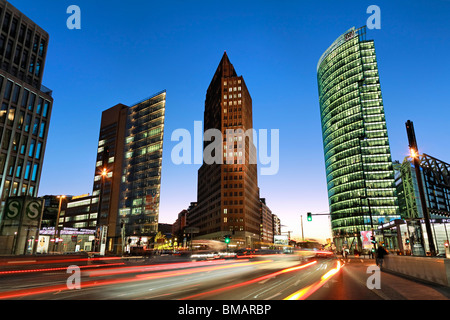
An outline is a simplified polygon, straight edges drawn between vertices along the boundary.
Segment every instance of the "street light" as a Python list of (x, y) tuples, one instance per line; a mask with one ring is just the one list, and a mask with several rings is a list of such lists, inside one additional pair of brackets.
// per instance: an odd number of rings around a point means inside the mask
[(424, 188), (424, 184), (422, 178), (421, 167), (420, 163), (418, 147), (415, 134), (413, 123), (409, 120), (405, 123), (406, 127), (409, 145), (411, 155), (416, 175), (418, 191), (419, 191), (420, 202), (422, 206), (423, 216), (424, 218), (430, 252), (431, 256), (436, 256), (436, 248), (434, 242), (430, 219), (430, 215), (428, 211)]
[(98, 206), (97, 223), (97, 227), (98, 233), (97, 231), (97, 236), (100, 236), (98, 240), (99, 241), (95, 241), (94, 249), (96, 253), (96, 251), (101, 249), (101, 242), (103, 238), (102, 235), (103, 232), (101, 224), (101, 210), (103, 198), (103, 192), (105, 180), (107, 177), (109, 173), (108, 169), (104, 166), (101, 172), (100, 171), (101, 177), (101, 182), (99, 195)]
[(59, 240), (57, 242), (56, 239), (57, 238), (59, 239), (59, 232), (58, 228), (60, 216), (62, 203), (62, 200), (66, 198), (66, 196), (64, 195), (60, 195), (56, 197), (59, 198), (59, 204), (57, 216), (55, 227), (54, 236), (55, 239), (53, 247), (55, 247), (55, 242), (57, 247), (58, 243), (59, 245)]

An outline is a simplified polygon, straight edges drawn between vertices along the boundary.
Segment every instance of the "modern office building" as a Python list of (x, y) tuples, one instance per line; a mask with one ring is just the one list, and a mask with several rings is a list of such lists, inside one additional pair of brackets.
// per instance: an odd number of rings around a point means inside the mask
[(103, 112), (101, 122), (93, 190), (92, 194), (96, 199), (93, 207), (98, 214), (96, 221), (97, 234), (107, 233), (106, 251), (121, 252), (123, 241), (132, 246), (138, 243), (145, 246), (149, 244), (151, 239), (158, 231), (159, 205), (159, 195), (160, 191), (166, 91), (162, 91), (129, 107), (123, 104), (119, 104)]
[(102, 112), (96, 163), (92, 196), (95, 197), (95, 203), (91, 209), (91, 214), (98, 213), (96, 218), (94, 227), (97, 228), (107, 226), (105, 231), (110, 242), (107, 250), (116, 251), (113, 245), (118, 243), (118, 239), (121, 234), (117, 232), (119, 202), (122, 179), (123, 163), (125, 159), (124, 151), (128, 117), (129, 107), (122, 104), (117, 105)]
[(265, 198), (261, 198), (260, 201), (261, 220), (260, 229), (260, 241), (262, 247), (270, 247), (274, 242), (274, 229), (273, 216), (272, 212), (268, 206), (267, 206)]
[(125, 139), (123, 169), (121, 177), (120, 191), (119, 214), (116, 223), (116, 234), (120, 231), (120, 227), (123, 222), (125, 237), (131, 240), (131, 244), (137, 241), (146, 244), (158, 231), (159, 211), (163, 144), (166, 94), (164, 90), (130, 107), (128, 111), (127, 129)]
[(331, 217), (332, 233), (338, 250), (345, 245), (357, 244), (361, 249), (360, 232), (369, 230), (399, 217), (393, 167), (390, 150), (374, 42), (373, 40), (366, 40), (366, 26), (358, 29), (352, 28), (336, 39), (320, 58), (317, 68), (318, 87), (328, 194)]
[[(90, 249), (96, 251), (121, 253), (124, 248), (122, 244), (132, 246), (139, 244), (143, 246), (149, 245), (158, 231), (159, 205), (159, 195), (160, 191), (166, 91), (162, 91), (130, 107), (120, 103), (102, 112), (92, 195), (88, 194), (73, 198), (61, 209), (60, 227), (65, 228), (69, 231), (75, 231), (75, 235), (83, 232), (91, 237), (91, 233), (85, 233), (86, 229), (95, 230), (95, 238)], [(90, 241), (84, 247), (89, 248)]]
[(49, 34), (7, 1), (0, 0), (0, 134), (0, 180), (1, 210), (8, 196), (26, 196), (37, 197), (47, 138), (53, 102), (52, 91), (42, 85), (45, 64), (49, 39)]
[(243, 77), (238, 76), (226, 53), (224, 53), (207, 91), (205, 103), (204, 120), (204, 128), (205, 134), (210, 129), (219, 131), (222, 135), (218, 150), (210, 150), (210, 144), (218, 141), (205, 141), (204, 146), (204, 159), (210, 156), (220, 160), (210, 163), (204, 162), (198, 172), (198, 183), (197, 206), (189, 213), (188, 220), (189, 227), (196, 227), (200, 230), (195, 238), (202, 239), (223, 240), (224, 235), (232, 235), (232, 243), (238, 246), (253, 246), (260, 240), (260, 225), (261, 221), (259, 195), (259, 190), (257, 182), (257, 166), (252, 157), (256, 151), (251, 136), (244, 136), (245, 131), (253, 128), (252, 111), (252, 100)]

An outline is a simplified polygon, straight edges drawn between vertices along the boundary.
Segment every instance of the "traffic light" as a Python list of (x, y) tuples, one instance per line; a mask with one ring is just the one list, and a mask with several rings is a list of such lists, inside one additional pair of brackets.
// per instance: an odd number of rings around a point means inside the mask
[(405, 241), (406, 244), (409, 244), (410, 242), (409, 238), (408, 237)]
[(372, 244), (375, 244), (376, 242), (375, 237), (373, 236), (371, 236), (371, 240)]
[(228, 236), (225, 236), (225, 240), (224, 240), (226, 244), (229, 244), (231, 239), (230, 236), (226, 235)]
[(312, 221), (312, 214), (313, 213), (309, 212), (307, 214), (307, 221)]

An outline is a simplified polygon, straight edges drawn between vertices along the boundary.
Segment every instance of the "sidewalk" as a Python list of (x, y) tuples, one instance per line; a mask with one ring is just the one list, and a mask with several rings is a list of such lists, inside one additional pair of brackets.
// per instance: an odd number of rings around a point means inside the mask
[[(379, 296), (382, 300), (450, 300), (450, 288), (434, 284), (430, 284), (413, 279), (381, 269), (380, 278), (381, 289), (372, 289), (372, 292)], [(364, 259), (361, 257), (351, 257), (345, 265), (343, 269), (344, 277), (357, 282), (367, 287), (368, 278), (374, 273), (368, 272), (368, 267), (376, 265), (374, 259)]]

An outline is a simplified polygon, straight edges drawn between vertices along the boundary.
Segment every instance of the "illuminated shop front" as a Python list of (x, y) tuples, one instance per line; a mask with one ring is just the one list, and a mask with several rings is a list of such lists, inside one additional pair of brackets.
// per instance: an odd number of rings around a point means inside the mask
[(37, 249), (36, 253), (42, 254), (58, 252), (58, 253), (75, 252), (80, 252), (82, 251), (89, 252), (93, 250), (93, 242), (95, 238), (95, 230), (72, 228), (65, 227), (60, 230), (57, 230), (53, 227), (48, 227), (40, 230)]
[[(421, 256), (425, 255), (424, 250), (429, 253), (428, 239), (424, 219), (410, 221), (398, 219), (379, 226), (376, 239), (383, 244), (385, 248), (403, 255), (416, 255)], [(449, 243), (450, 223), (450, 219), (442, 218), (438, 219), (430, 219), (431, 227), (433, 234), (434, 243), (437, 250), (437, 254), (445, 254), (445, 244)]]

